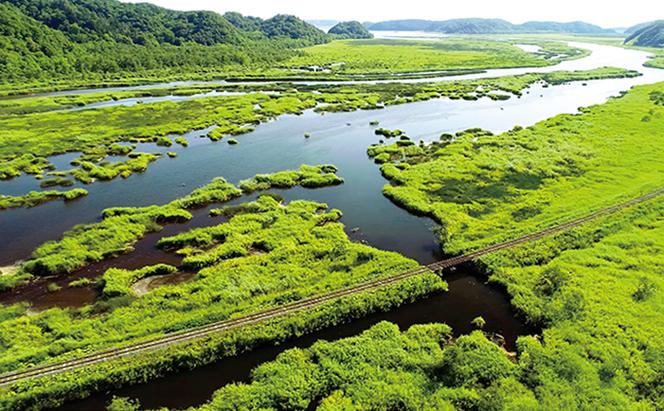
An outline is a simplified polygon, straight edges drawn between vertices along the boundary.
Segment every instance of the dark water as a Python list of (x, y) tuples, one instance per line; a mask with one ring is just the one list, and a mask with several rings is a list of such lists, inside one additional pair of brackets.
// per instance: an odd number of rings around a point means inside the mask
[[(486, 99), (478, 101), (453, 101), (442, 99), (391, 107), (382, 110), (320, 115), (309, 111), (300, 116), (286, 115), (273, 122), (260, 125), (254, 132), (238, 137), (240, 145), (230, 146), (224, 140), (214, 143), (198, 137), (205, 132), (192, 132), (186, 136), (192, 144), (187, 148), (176, 146), (165, 148), (154, 145), (143, 145), (138, 149), (149, 152), (173, 151), (179, 153), (176, 159), (164, 157), (152, 164), (146, 173), (108, 182), (97, 182), (86, 187), (90, 192), (89, 196), (70, 203), (56, 201), (30, 209), (14, 209), (0, 212), (0, 231), (2, 238), (0, 249), (0, 267), (27, 258), (34, 248), (45, 241), (59, 238), (62, 233), (75, 224), (95, 221), (103, 209), (114, 206), (136, 206), (165, 203), (184, 195), (218, 176), (223, 176), (233, 183), (251, 177), (257, 173), (272, 172), (307, 164), (333, 163), (347, 182), (340, 187), (306, 194), (308, 199), (324, 201), (344, 212), (343, 222), (350, 227), (359, 227), (373, 246), (401, 252), (418, 260), (426, 256), (413, 251), (431, 249), (430, 222), (414, 217), (393, 205), (380, 194), (385, 181), (366, 155), (366, 146), (379, 141), (368, 122), (378, 119), (381, 127), (403, 129), (414, 138), (427, 141), (438, 138), (441, 133), (458, 131), (466, 128), (479, 127), (499, 132), (517, 125), (527, 126), (560, 113), (575, 113), (579, 107), (602, 102), (633, 84), (634, 79), (590, 81), (586, 87), (576, 84), (545, 88), (534, 86), (522, 98), (499, 102)], [(0, 193), (24, 193), (34, 189), (35, 180), (27, 176), (0, 184)], [(311, 139), (303, 139), (304, 133), (311, 133)], [(67, 169), (67, 164), (60, 164), (59, 169)], [(410, 250), (401, 250), (404, 242)]]
[(449, 292), (435, 295), (415, 303), (402, 306), (387, 313), (379, 313), (291, 340), (279, 346), (267, 346), (193, 370), (184, 370), (145, 384), (135, 385), (94, 395), (84, 400), (73, 402), (59, 408), (60, 411), (79, 411), (103, 410), (114, 395), (139, 399), (144, 408), (166, 407), (179, 409), (199, 405), (209, 401), (214, 391), (229, 383), (249, 381), (251, 370), (259, 364), (272, 360), (284, 350), (295, 347), (305, 348), (322, 339), (329, 341), (356, 335), (381, 321), (389, 321), (398, 325), (403, 330), (414, 324), (444, 322), (453, 328), (455, 335), (466, 334), (473, 330), (471, 322), (476, 316), (482, 316), (487, 322), (485, 331), (502, 335), (505, 339), (505, 349), (514, 350), (514, 342), (519, 335), (529, 334), (535, 332), (516, 317), (502, 289), (484, 284), (467, 267), (445, 277), (449, 285)]

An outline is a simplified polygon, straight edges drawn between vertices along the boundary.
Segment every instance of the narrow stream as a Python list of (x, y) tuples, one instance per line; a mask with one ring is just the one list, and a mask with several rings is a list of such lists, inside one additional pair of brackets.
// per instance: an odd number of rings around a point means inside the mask
[(69, 403), (56, 410), (61, 411), (82, 411), (103, 410), (114, 396), (128, 397), (140, 400), (142, 407), (146, 409), (165, 407), (180, 409), (200, 405), (210, 400), (216, 390), (227, 384), (235, 382), (248, 382), (253, 368), (267, 361), (273, 360), (279, 353), (294, 347), (307, 348), (320, 339), (331, 341), (356, 335), (381, 321), (389, 321), (396, 324), (403, 330), (414, 324), (444, 322), (453, 328), (455, 335), (467, 334), (475, 328), (470, 323), (476, 316), (481, 316), (488, 322), (484, 331), (501, 334), (505, 338), (507, 350), (515, 350), (515, 341), (518, 336), (537, 332), (516, 317), (503, 290), (483, 283), (466, 267), (446, 277), (449, 287), (449, 292), (435, 295), (412, 304), (405, 305), (386, 313), (379, 313), (294, 339), (277, 346), (266, 346), (192, 370), (184, 370), (147, 383), (134, 385), (94, 395), (86, 399)]

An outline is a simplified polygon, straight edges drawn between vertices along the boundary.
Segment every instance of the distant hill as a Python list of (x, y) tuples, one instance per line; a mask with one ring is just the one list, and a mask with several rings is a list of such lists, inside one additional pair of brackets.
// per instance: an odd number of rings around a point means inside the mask
[(510, 23), (504, 20), (496, 19), (482, 19), (470, 18), (468, 19), (457, 19), (440, 22), (435, 22), (433, 25), (433, 31), (445, 33), (479, 34), (505, 33), (514, 32), (514, 26)]
[(302, 20), (292, 15), (277, 15), (261, 23), (261, 31), (267, 36), (271, 38), (288, 38), (300, 40), (308, 40), (316, 44), (324, 43), (330, 41), (325, 32)]
[(491, 34), (514, 33), (565, 33), (588, 34), (616, 34), (613, 30), (602, 28), (598, 26), (583, 22), (576, 22), (566, 23), (533, 21), (517, 25), (501, 19), (488, 19), (473, 18), (469, 19), (456, 19), (441, 21), (419, 20), (397, 20), (366, 24), (367, 29), (374, 31), (425, 31), (440, 32), (450, 34)]
[(639, 30), (658, 22), (657, 20), (653, 21), (652, 21), (640, 23), (625, 29), (624, 32), (625, 34), (630, 35), (634, 33)]
[(372, 23), (365, 23), (365, 27), (369, 30), (376, 31), (433, 31), (433, 25), (437, 22), (426, 20), (408, 19), (410, 20), (395, 20)]
[(643, 47), (664, 48), (664, 19), (650, 24), (637, 30), (625, 39), (625, 43)]
[(605, 29), (599, 26), (580, 21), (565, 23), (546, 21), (530, 21), (516, 26), (520, 31), (531, 32), (542, 32), (563, 33), (586, 34), (615, 34), (615, 31), (610, 29)]
[(362, 24), (356, 21), (351, 21), (347, 22), (342, 22), (337, 24), (328, 31), (328, 34), (332, 35), (336, 38), (345, 39), (370, 39), (374, 37)]

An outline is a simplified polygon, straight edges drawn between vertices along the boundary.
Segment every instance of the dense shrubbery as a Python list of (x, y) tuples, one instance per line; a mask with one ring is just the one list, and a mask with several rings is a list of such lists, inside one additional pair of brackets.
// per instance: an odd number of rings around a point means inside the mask
[[(240, 329), (214, 335), (207, 338), (153, 353), (149, 352), (122, 360), (98, 364), (69, 373), (16, 384), (0, 393), (0, 409), (27, 409), (58, 405), (68, 399), (76, 399), (97, 391), (105, 391), (123, 384), (146, 381), (176, 370), (198, 366), (247, 351), (255, 347), (268, 343), (277, 344), (291, 338), (328, 327), (378, 311), (387, 311), (403, 304), (445, 289), (445, 283), (433, 274), (411, 279), (370, 292), (343, 298), (312, 309)], [(15, 318), (25, 312), (23, 307), (7, 307), (2, 313), (4, 319)]]
[[(303, 165), (298, 172), (285, 171), (267, 175), (258, 175), (253, 179), (242, 182), (240, 190), (222, 178), (215, 179), (207, 185), (194, 191), (190, 194), (165, 205), (135, 208), (112, 208), (104, 211), (102, 222), (79, 226), (65, 234), (61, 240), (45, 243), (34, 251), (31, 257), (23, 266), (24, 271), (37, 275), (49, 275), (69, 273), (86, 265), (131, 250), (132, 245), (148, 232), (158, 231), (163, 223), (187, 221), (192, 215), (186, 210), (214, 203), (223, 203), (249, 192), (277, 187), (282, 188), (298, 185), (311, 188), (339, 184), (344, 181), (335, 174), (337, 168), (331, 165), (313, 166)], [(76, 193), (78, 189), (65, 195), (65, 199)]]
[(0, 210), (9, 208), (24, 207), (33, 207), (46, 202), (61, 199), (67, 201), (71, 201), (87, 195), (89, 191), (82, 189), (74, 189), (64, 192), (52, 190), (48, 191), (34, 191), (22, 196), (10, 196), (0, 195)]
[(290, 170), (283, 171), (271, 174), (261, 174), (257, 175), (251, 179), (240, 182), (239, 187), (246, 193), (273, 188), (290, 188), (298, 185), (308, 188), (315, 188), (328, 186), (342, 184), (344, 180), (335, 174), (337, 170), (335, 166), (331, 165), (310, 166), (306, 165), (302, 165), (298, 171)]
[(123, 178), (127, 178), (134, 173), (139, 172), (144, 172), (147, 168), (149, 164), (157, 159), (158, 155), (146, 153), (140, 153), (134, 152), (129, 155), (130, 159), (123, 161), (114, 163), (104, 162), (99, 164), (89, 161), (77, 161), (76, 163), (79, 167), (71, 172), (72, 176), (81, 182), (89, 184), (96, 180), (111, 180), (119, 176)]
[(112, 208), (104, 211), (102, 220), (96, 223), (78, 226), (64, 234), (62, 239), (45, 243), (34, 251), (30, 259), (23, 264), (23, 271), (36, 275), (49, 275), (69, 273), (90, 264), (130, 250), (132, 245), (148, 232), (158, 231), (164, 223), (188, 220), (192, 216), (186, 209), (205, 205), (214, 202), (224, 202), (241, 195), (241, 191), (219, 177), (206, 186), (196, 190), (186, 197), (174, 201), (166, 205), (137, 208)]
[(137, 270), (129, 270), (113, 268), (106, 271), (102, 276), (103, 286), (103, 296), (106, 298), (115, 298), (125, 296), (134, 296), (131, 286), (141, 279), (153, 276), (172, 274), (177, 271), (177, 268), (166, 264), (160, 264), (158, 265), (145, 267)]
[[(294, 207), (283, 209), (273, 197), (265, 196), (259, 198), (256, 203), (251, 203), (241, 208), (234, 208), (232, 213), (221, 213), (230, 214), (233, 218), (229, 223), (217, 226), (200, 228), (171, 237), (162, 238), (158, 243), (159, 247), (175, 250), (180, 254), (185, 256), (182, 264), (186, 269), (197, 270), (213, 265), (223, 260), (258, 254), (268, 253), (279, 248), (281, 233), (272, 229), (272, 225), (280, 219), (294, 218), (293, 224), (298, 225), (300, 219), (289, 215), (298, 207)], [(325, 205), (320, 205), (312, 211), (318, 215), (310, 219), (313, 226), (322, 226), (329, 223), (337, 222), (341, 217), (341, 213), (337, 210), (326, 211)], [(341, 264), (348, 258), (339, 254), (338, 258)], [(362, 257), (357, 263), (361, 264), (365, 262)], [(279, 230), (284, 230), (280, 225)]]
[[(401, 333), (396, 325), (383, 322), (357, 336), (333, 342), (320, 341), (307, 349), (293, 349), (280, 354), (276, 360), (261, 365), (253, 371), (251, 384), (231, 384), (217, 391), (209, 403), (197, 409), (202, 410), (266, 409), (285, 409), (304, 410), (317, 403), (320, 409), (360, 408), (416, 410), (429, 409), (491, 409), (484, 404), (495, 406), (510, 404), (518, 409), (520, 405), (532, 405), (534, 400), (523, 385), (516, 380), (517, 366), (510, 362), (503, 351), (479, 332), (451, 341), (451, 329), (445, 325), (416, 325)], [(499, 393), (501, 399), (509, 399), (505, 404), (495, 400)]]
[[(139, 298), (134, 297), (128, 287), (139, 278), (154, 273), (154, 267), (136, 271), (109, 270), (105, 275), (105, 294), (108, 299), (77, 311), (54, 309), (31, 315), (18, 313), (0, 323), (0, 336), (6, 348), (0, 356), (0, 370), (10, 370), (41, 362), (59, 360), (89, 352), (268, 308), (413, 268), (418, 264), (394, 253), (384, 252), (349, 240), (339, 222), (340, 212), (326, 212), (326, 205), (295, 200), (285, 206), (270, 196), (263, 196), (218, 226), (193, 230), (161, 241), (160, 245), (178, 249), (186, 256), (184, 260), (201, 269), (197, 276), (185, 283), (160, 287)], [(18, 384), (0, 394), (0, 404), (24, 407), (30, 404), (46, 405), (120, 382), (149, 378), (174, 367), (206, 363), (222, 356), (231, 355), (261, 342), (279, 340), (380, 309), (388, 308), (444, 287), (436, 275), (430, 274), (404, 281), (386, 291), (356, 296), (328, 304), (322, 308), (240, 331), (228, 333), (193, 345), (133, 358), (117, 364), (105, 364), (71, 374), (46, 378), (57, 382), (36, 386), (31, 382)], [(104, 221), (120, 218), (142, 220), (148, 211), (141, 209), (111, 209), (106, 212)], [(64, 249), (48, 253), (44, 258), (63, 253)], [(119, 237), (120, 233), (106, 233), (109, 239)], [(81, 249), (70, 243), (66, 250)], [(153, 213), (163, 210), (165, 206), (153, 208)], [(77, 237), (76, 231), (67, 237)]]

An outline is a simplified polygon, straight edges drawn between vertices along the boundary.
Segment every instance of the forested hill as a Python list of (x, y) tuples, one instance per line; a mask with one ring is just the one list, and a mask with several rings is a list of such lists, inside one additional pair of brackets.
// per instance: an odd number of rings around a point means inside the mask
[(269, 38), (281, 37), (308, 41), (312, 43), (321, 43), (327, 40), (324, 32), (293, 16), (279, 15), (267, 20), (243, 16), (237, 13), (228, 13), (223, 16), (211, 11), (197, 11), (183, 12), (171, 10), (145, 3), (134, 4), (124, 3), (114, 0), (0, 0), (14, 5), (27, 15), (51, 28), (63, 33), (74, 42), (82, 42), (106, 40), (144, 45), (150, 43), (179, 45), (190, 41), (203, 45), (228, 44), (240, 44), (248, 38), (253, 38), (247, 32), (258, 32)]
[(451, 34), (476, 34), (521, 33), (564, 33), (587, 34), (615, 34), (613, 30), (604, 29), (598, 26), (583, 22), (577, 22), (565, 23), (532, 21), (517, 25), (501, 19), (488, 19), (472, 18), (470, 19), (456, 19), (441, 21), (419, 20), (397, 20), (366, 24), (368, 29), (377, 31), (386, 30), (424, 31), (439, 32)]
[(278, 15), (266, 20), (257, 17), (245, 16), (236, 12), (227, 12), (222, 16), (238, 29), (247, 32), (251, 35), (255, 36), (271, 38), (287, 38), (295, 40), (305, 40), (312, 44), (321, 44), (330, 40), (323, 31), (308, 23), (292, 15)]
[(636, 32), (637, 31), (642, 29), (653, 24), (657, 23), (657, 21), (650, 21), (646, 22), (640, 23), (623, 30), (626, 35), (630, 35)]
[(332, 35), (336, 38), (343, 39), (370, 39), (374, 37), (362, 24), (356, 21), (351, 21), (347, 22), (341, 22), (335, 25), (329, 30), (328, 34)]
[(198, 11), (194, 12), (181, 12), (169, 10), (146, 3), (136, 4), (127, 4), (112, 0), (2, 0), (15, 6), (28, 16), (55, 30), (62, 32), (71, 40), (79, 43), (93, 41), (111, 40), (122, 43), (147, 44), (151, 43), (179, 45), (186, 42), (193, 42), (204, 45), (225, 44), (238, 44), (244, 39), (242, 33), (221, 16), (213, 12)]
[(625, 43), (632, 44), (638, 46), (645, 47), (664, 48), (664, 20), (659, 20), (661, 21), (654, 22), (633, 32), (625, 41)]
[(127, 4), (114, 0), (0, 0), (0, 82), (56, 80), (60, 78), (83, 78), (128, 75), (137, 76), (157, 70), (167, 74), (182, 72), (219, 70), (229, 65), (242, 66), (273, 63), (294, 55), (296, 48), (327, 42), (331, 38), (322, 31), (294, 16), (279, 15), (267, 20), (243, 16), (237, 13), (228, 13), (224, 16), (206, 11), (184, 12), (170, 10), (148, 4)]

